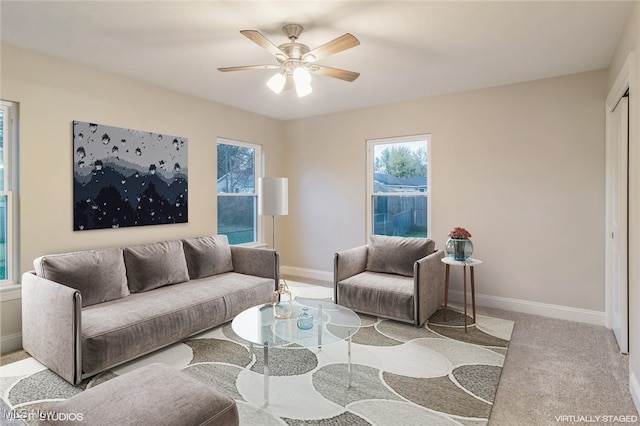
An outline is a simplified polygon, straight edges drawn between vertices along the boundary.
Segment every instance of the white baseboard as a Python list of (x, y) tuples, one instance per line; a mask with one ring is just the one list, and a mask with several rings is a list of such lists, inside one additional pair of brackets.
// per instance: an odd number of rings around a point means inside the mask
[(22, 348), (22, 333), (16, 333), (11, 335), (3, 336), (0, 340), (0, 352), (2, 354), (17, 350)]
[(629, 382), (630, 392), (637, 410), (640, 412), (640, 384), (637, 377), (634, 373), (631, 373), (629, 378)]
[[(523, 313), (579, 322), (602, 326), (606, 326), (606, 317), (604, 312), (583, 309), (559, 305), (548, 304), (517, 299), (486, 295), (476, 293), (476, 304), (479, 306), (501, 309)], [(281, 273), (304, 278), (316, 279), (331, 282), (333, 281), (333, 273), (329, 272), (288, 266), (281, 266)], [(449, 297), (450, 301), (462, 304), (464, 300), (462, 291), (458, 291), (450, 290)], [(471, 303), (470, 294), (468, 294), (468, 302)]]
[(288, 266), (281, 266), (280, 269), (281, 274), (291, 275), (298, 277), (307, 278), (325, 281), (329, 282), (333, 282), (333, 273), (324, 271), (307, 269)]
[[(476, 305), (480, 306), (501, 309), (565, 320), (575, 321), (585, 323), (596, 325), (605, 326), (606, 322), (605, 313), (603, 312), (565, 306), (542, 303), (496, 296), (485, 295), (476, 293)], [(454, 302), (460, 303), (464, 303), (464, 295), (462, 291), (449, 290), (449, 299)], [(467, 298), (467, 302), (471, 304), (471, 296), (469, 292)]]

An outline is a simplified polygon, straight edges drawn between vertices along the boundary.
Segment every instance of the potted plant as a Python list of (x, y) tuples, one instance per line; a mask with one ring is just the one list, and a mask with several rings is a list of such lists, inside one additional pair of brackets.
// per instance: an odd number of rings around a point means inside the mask
[(473, 252), (473, 244), (470, 239), (471, 235), (469, 231), (462, 227), (456, 227), (448, 234), (449, 238), (446, 243), (446, 253), (456, 261), (464, 261), (468, 259)]

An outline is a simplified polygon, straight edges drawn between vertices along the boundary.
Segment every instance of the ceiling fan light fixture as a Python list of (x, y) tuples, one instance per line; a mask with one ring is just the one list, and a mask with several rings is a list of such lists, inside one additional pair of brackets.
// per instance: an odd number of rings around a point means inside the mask
[(267, 81), (266, 85), (274, 92), (274, 93), (279, 94), (281, 93), (284, 87), (286, 82), (286, 78), (284, 74), (285, 73), (278, 73), (274, 75)]
[(307, 69), (303, 67), (297, 67), (293, 73), (293, 78), (295, 85), (296, 90), (298, 97), (302, 97), (306, 96), (312, 92), (311, 81), (311, 75)]

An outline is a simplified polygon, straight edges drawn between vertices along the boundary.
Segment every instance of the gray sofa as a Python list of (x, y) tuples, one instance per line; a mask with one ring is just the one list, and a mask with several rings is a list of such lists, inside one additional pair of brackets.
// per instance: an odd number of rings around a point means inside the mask
[(441, 260), (444, 256), (443, 250), (436, 250), (434, 240), (423, 238), (409, 238), (372, 235), (369, 244), (336, 253), (334, 257), (334, 299), (336, 303), (358, 312), (396, 320), (422, 326), (442, 305), (444, 293), (444, 280), (445, 268)]
[(279, 261), (278, 252), (271, 250), (229, 245), (225, 235), (216, 235), (115, 248), (42, 256), (34, 261), (35, 271), (24, 273), (22, 283), (23, 348), (35, 358), (70, 383), (77, 384), (83, 379), (233, 319), (239, 312), (256, 305), (270, 302), (278, 281)]

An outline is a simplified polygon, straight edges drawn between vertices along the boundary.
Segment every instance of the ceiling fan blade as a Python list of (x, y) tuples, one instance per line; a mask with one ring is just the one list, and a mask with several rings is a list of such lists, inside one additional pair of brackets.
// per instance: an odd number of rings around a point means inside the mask
[(359, 77), (360, 73), (341, 69), (335, 68), (314, 64), (309, 66), (309, 71), (312, 73), (318, 74), (351, 82)]
[(331, 41), (308, 52), (303, 58), (304, 61), (311, 62), (341, 52), (350, 48), (358, 46), (360, 43), (358, 39), (349, 33), (347, 33)]
[(254, 65), (242, 66), (230, 67), (218, 68), (218, 70), (222, 72), (237, 71), (249, 70), (264, 69), (276, 69), (280, 68), (280, 65), (272, 64), (267, 64), (263, 65)]
[(286, 54), (259, 32), (254, 30), (242, 30), (239, 32), (248, 38), (271, 53), (275, 55), (283, 55), (287, 56)]

